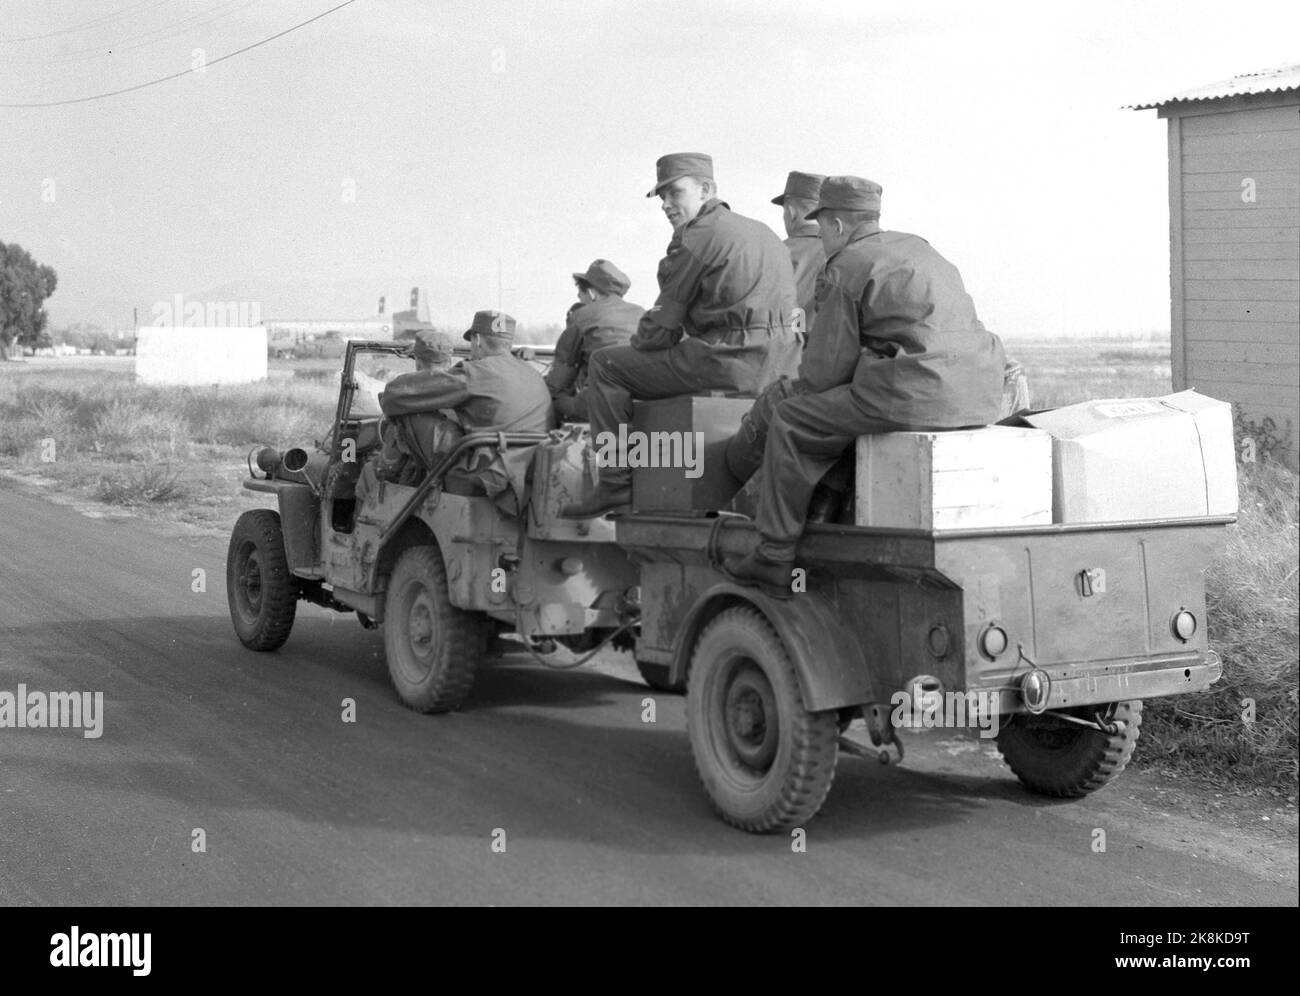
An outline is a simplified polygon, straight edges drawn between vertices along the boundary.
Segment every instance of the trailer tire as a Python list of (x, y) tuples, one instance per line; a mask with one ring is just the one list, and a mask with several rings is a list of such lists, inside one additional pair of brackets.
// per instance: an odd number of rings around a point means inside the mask
[[(1130, 700), (1114, 703), (1113, 719), (1124, 724), (1118, 733), (1108, 735), (1098, 730), (1067, 723), (1049, 716), (1037, 717), (1018, 714), (998, 731), (997, 746), (1005, 761), (1026, 788), (1035, 793), (1061, 798), (1079, 798), (1102, 787), (1123, 771), (1132, 755), (1140, 734), (1142, 700)], [(1071, 711), (1082, 718), (1093, 718), (1098, 707), (1087, 707)]]
[(683, 694), (686, 689), (685, 681), (676, 683), (669, 681), (670, 665), (640, 661), (636, 660), (636, 666), (645, 684), (655, 691), (673, 694)]
[(402, 703), (421, 713), (439, 713), (458, 709), (468, 697), (484, 647), (483, 619), (479, 613), (458, 609), (450, 603), (445, 567), (438, 547), (418, 544), (401, 553), (388, 580), (383, 627), (386, 660), (391, 681)]
[(234, 628), (242, 644), (251, 650), (265, 652), (276, 650), (286, 642), (293, 626), (300, 589), (299, 579), (291, 573), (287, 562), (279, 514), (269, 508), (244, 511), (233, 528), (227, 554), (226, 579), (229, 610)]
[(713, 805), (724, 821), (749, 832), (768, 833), (796, 827), (815, 816), (824, 801), (833, 782), (838, 746), (838, 716), (836, 711), (811, 712), (804, 707), (795, 670), (782, 640), (760, 612), (740, 605), (723, 611), (706, 626), (694, 646), (686, 702), (688, 730), (697, 772)]

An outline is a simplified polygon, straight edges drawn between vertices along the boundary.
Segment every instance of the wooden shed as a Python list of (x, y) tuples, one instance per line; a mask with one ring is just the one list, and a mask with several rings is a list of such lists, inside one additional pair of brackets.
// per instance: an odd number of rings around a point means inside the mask
[(1172, 375), (1174, 390), (1189, 388), (1235, 404), (1240, 428), (1259, 433), (1270, 419), (1274, 438), (1283, 441), (1276, 454), (1296, 467), (1300, 419), (1300, 65), (1237, 77), (1133, 106), (1137, 109), (1155, 108), (1168, 122), (1172, 329)]

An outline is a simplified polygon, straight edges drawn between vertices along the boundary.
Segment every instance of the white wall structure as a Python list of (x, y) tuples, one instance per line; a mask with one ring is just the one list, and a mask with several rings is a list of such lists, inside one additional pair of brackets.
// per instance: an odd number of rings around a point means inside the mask
[(265, 380), (268, 374), (266, 328), (167, 326), (141, 326), (137, 331), (135, 372), (141, 381), (148, 384), (181, 385), (238, 384)]

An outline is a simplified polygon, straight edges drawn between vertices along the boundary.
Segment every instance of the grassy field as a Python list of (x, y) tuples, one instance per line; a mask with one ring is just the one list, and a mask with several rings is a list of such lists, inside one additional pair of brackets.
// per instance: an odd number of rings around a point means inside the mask
[[(0, 468), (56, 481), (59, 490), (83, 499), (130, 507), (224, 533), (242, 509), (267, 499), (240, 490), (246, 453), (255, 444), (308, 445), (326, 433), (336, 398), (337, 361), (273, 361), (271, 381), (254, 386), (215, 389), (159, 388), (136, 384), (126, 364), (89, 367), (0, 363)], [(1297, 477), (1282, 468), (1267, 463), (1241, 466), (1241, 514), (1229, 533), (1227, 550), (1207, 574), (1210, 643), (1224, 659), (1224, 677), (1210, 692), (1149, 702), (1135, 763), (1179, 775), (1203, 776), (1227, 787), (1246, 787), (1294, 799), (1297, 780), (1298, 606), (1296, 568), (1300, 553), (1297, 531)], [(1124, 339), (1008, 341), (1008, 353), (1026, 366), (1034, 408), (1055, 407), (1095, 398), (1152, 396), (1170, 392), (1169, 343)], [(1246, 722), (1247, 701), (1253, 702), (1254, 721)]]

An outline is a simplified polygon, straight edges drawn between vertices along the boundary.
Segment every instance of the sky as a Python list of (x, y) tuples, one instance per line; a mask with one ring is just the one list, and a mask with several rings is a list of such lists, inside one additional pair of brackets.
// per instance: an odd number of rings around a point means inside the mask
[(278, 39), (200, 71), (191, 70), (313, 17), (341, 0), (27, 0), (0, 3), (0, 104), (70, 100), (181, 73), (180, 78), (107, 99), (43, 108), (0, 108), (0, 241), (16, 242), (59, 273), (59, 288), (46, 306), (55, 325), (81, 319), (124, 328), (180, 294), (188, 301), (255, 302), (264, 318), (357, 318), (373, 315), (380, 295), (402, 308), (412, 285), (425, 288), (435, 323), (464, 328), (475, 309), (502, 306), (527, 326), (560, 323), (575, 294), (571, 274), (601, 256), (631, 276), (630, 301), (653, 303), (655, 267), (672, 234), (656, 199), (647, 199), (657, 156), (681, 150), (711, 153), (722, 199), (782, 234), (780, 209), (770, 204), (790, 169), (866, 176), (884, 185), (882, 226), (922, 235), (960, 269), (986, 326), (1008, 338), (1169, 330), (1166, 122), (1123, 106), (1250, 71), (1300, 62), (1300, 3), (1088, 0), (1079, 3), (699, 0), (688, 2), (359, 0)]

